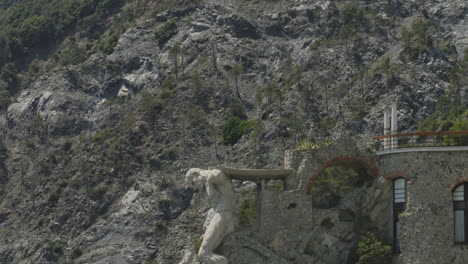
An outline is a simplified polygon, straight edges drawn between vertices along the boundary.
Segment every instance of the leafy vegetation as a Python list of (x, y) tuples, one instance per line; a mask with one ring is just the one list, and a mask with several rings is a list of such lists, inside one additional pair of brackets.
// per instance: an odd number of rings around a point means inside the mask
[(97, 21), (100, 21), (106, 18), (112, 10), (118, 9), (124, 4), (123, 0), (112, 1), (108, 0), (62, 0), (42, 1), (24, 0), (4, 11), (0, 17), (0, 55), (0, 67), (17, 56), (27, 54), (32, 48), (49, 45), (50, 41), (57, 40), (68, 32), (74, 30), (78, 27), (90, 31)]
[(108, 139), (113, 137), (114, 136), (114, 132), (107, 128), (100, 130), (93, 135), (92, 139), (97, 142), (100, 143), (102, 143)]
[(301, 137), (303, 133), (303, 125), (304, 121), (299, 117), (294, 115), (289, 115), (289, 116), (281, 118), (279, 124), (279, 128), (282, 132), (283, 136), (287, 137), (291, 137), (293, 138), (295, 143), (297, 143), (299, 139), (299, 137)]
[(156, 40), (157, 40), (159, 45), (161, 45), (165, 43), (176, 34), (177, 34), (177, 25), (175, 21), (172, 20), (167, 22), (166, 23), (155, 31), (154, 36)]
[(60, 198), (60, 195), (58, 193), (54, 192), (49, 196), (49, 197), (47, 201), (47, 205), (50, 207), (55, 207), (58, 202)]
[(362, 186), (370, 177), (367, 175), (358, 173), (352, 168), (339, 165), (336, 165), (323, 169), (318, 177), (314, 182), (312, 187), (313, 199), (313, 206), (319, 208), (330, 208), (336, 206), (345, 193), (353, 188)]
[(349, 105), (349, 111), (350, 109), (352, 115), (351, 118), (354, 121), (359, 121), (363, 119), (367, 114), (368, 111), (367, 108), (366, 102), (364, 98), (357, 96), (356, 96), (352, 98), (351, 101)]
[(165, 149), (161, 155), (161, 158), (164, 160), (176, 160), (178, 155), (177, 154), (177, 150), (174, 148), (167, 148), (169, 149)]
[(268, 100), (268, 104), (270, 104), (275, 101), (278, 102), (280, 102), (283, 98), (283, 94), (280, 88), (276, 82), (270, 82), (266, 87), (264, 91), (264, 95), (266, 96)]
[(89, 187), (86, 189), (86, 193), (89, 198), (95, 201), (103, 200), (104, 196), (108, 190), (106, 186), (101, 186), (99, 187)]
[(232, 145), (238, 142), (243, 135), (247, 134), (250, 129), (252, 125), (250, 121), (246, 120), (242, 120), (239, 118), (235, 116), (228, 119), (224, 125), (222, 129), (222, 140), (225, 144)]
[(449, 88), (444, 95), (439, 98), (435, 112), (424, 120), (419, 127), (418, 130), (423, 132), (428, 131), (455, 131), (468, 130), (468, 105), (462, 103), (461, 93), (461, 89), (468, 79), (468, 49), (465, 49), (463, 58), (453, 66), (449, 74)]
[(174, 182), (169, 179), (165, 177), (162, 177), (161, 181), (159, 181), (157, 186), (158, 188), (158, 190), (163, 190), (168, 188), (174, 185)]
[(237, 212), (239, 219), (239, 224), (241, 227), (244, 226), (248, 226), (253, 224), (256, 220), (257, 216), (256, 199), (254, 195), (251, 195), (251, 196), (244, 200), (239, 207)]
[(403, 50), (406, 55), (413, 59), (415, 59), (421, 54), (428, 51), (433, 44), (433, 40), (430, 33), (433, 24), (427, 20), (420, 19), (413, 21), (409, 28), (404, 26), (401, 31), (401, 35), (400, 39)]
[(70, 257), (73, 259), (75, 259), (79, 257), (83, 254), (83, 252), (80, 247), (76, 246), (72, 248), (72, 253), (71, 251)]
[(179, 8), (177, 7), (195, 5), (200, 3), (204, 0), (163, 0), (159, 2), (158, 1), (158, 6), (152, 11), (151, 16), (153, 18), (165, 10)]
[(237, 95), (240, 100), (241, 98), (241, 96), (239, 88), (239, 77), (241, 73), (245, 71), (245, 67), (241, 64), (235, 63), (237, 64), (234, 64), (229, 72), (229, 74), (233, 77), (236, 90), (236, 95)]
[(155, 95), (145, 92), (141, 93), (142, 99), (139, 110), (143, 112), (146, 120), (152, 125), (154, 125), (157, 117), (168, 105), (170, 99), (173, 97), (177, 90), (176, 80), (174, 76), (170, 76), (164, 80), (161, 84), (159, 93)]
[[(23, 86), (27, 84), (40, 74), (41, 66), (37, 62), (29, 60), (38, 49), (46, 48), (53, 51), (55, 47), (59, 47), (59, 51), (54, 58), (62, 65), (76, 65), (87, 59), (89, 46), (85, 48), (76, 42), (74, 37), (70, 38), (72, 42), (65, 45), (60, 45), (61, 40), (68, 36), (80, 31), (80, 36), (95, 39), (99, 38), (106, 29), (106, 21), (109, 15), (119, 12), (125, 1), (121, 0), (112, 1), (108, 0), (56, 0), (46, 1), (25, 0), (19, 1), (5, 9), (0, 9), (0, 110), (4, 110), (11, 101), (10, 98)], [(103, 40), (103, 50), (109, 52), (111, 44)], [(26, 75), (18, 77), (18, 72), (28, 69)], [(116, 44), (116, 37), (111, 40)]]
[(206, 108), (211, 97), (212, 97), (214, 90), (214, 88), (210, 85), (204, 82), (201, 78), (199, 74), (200, 73), (195, 73), (192, 78), (192, 83), (191, 81), (190, 88), (191, 94), (197, 104), (201, 106)]
[(297, 148), (297, 150), (309, 150), (322, 148), (331, 145), (333, 142), (330, 140), (325, 140), (320, 142), (314, 143), (306, 140), (302, 140), (299, 144)]
[(62, 243), (58, 241), (53, 241), (49, 240), (48, 242), (47, 240), (46, 250), (51, 254), (55, 256), (60, 256), (64, 254), (64, 247)]
[(284, 181), (282, 180), (278, 180), (274, 181), (271, 181), (273, 182), (266, 185), (266, 190), (273, 191), (280, 191), (284, 190)]
[(114, 33), (111, 34), (103, 38), (99, 41), (98, 48), (101, 51), (106, 54), (111, 54), (113, 51), (118, 41), (119, 37), (120, 34)]
[(368, 232), (361, 236), (357, 246), (356, 253), (358, 260), (355, 264), (388, 264), (392, 263), (392, 259), (391, 248), (390, 246), (385, 244), (377, 238), (375, 234)]
[(86, 50), (83, 48), (79, 47), (75, 44), (72, 44), (70, 47), (62, 51), (61, 54), (59, 62), (63, 65), (74, 65), (79, 64), (83, 62), (87, 59)]

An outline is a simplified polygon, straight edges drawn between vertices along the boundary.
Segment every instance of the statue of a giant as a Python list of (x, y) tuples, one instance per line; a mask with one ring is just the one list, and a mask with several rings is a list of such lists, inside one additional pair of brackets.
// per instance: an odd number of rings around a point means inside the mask
[(204, 226), (205, 234), (204, 232), (203, 240), (198, 253), (198, 260), (205, 264), (228, 264), (227, 258), (213, 252), (220, 244), (225, 237), (230, 233), (234, 231), (234, 225), (235, 217), (234, 213), (236, 200), (231, 178), (225, 175), (222, 171), (217, 169), (205, 170), (193, 168), (186, 173), (185, 180), (186, 184), (195, 189), (206, 192), (208, 201), (211, 208), (208, 213)]

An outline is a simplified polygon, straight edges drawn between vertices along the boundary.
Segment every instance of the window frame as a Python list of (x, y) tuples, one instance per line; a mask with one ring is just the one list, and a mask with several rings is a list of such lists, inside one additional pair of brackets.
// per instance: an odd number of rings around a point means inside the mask
[[(453, 214), (453, 229), (454, 243), (464, 245), (468, 244), (468, 199), (465, 198), (466, 194), (468, 194), (468, 182), (463, 182), (455, 187), (452, 191)], [(463, 223), (464, 231), (464, 241), (457, 241), (456, 238), (456, 219), (455, 212), (458, 211), (463, 211), (464, 213), (464, 219)], [(455, 191), (462, 186), (463, 186), (463, 190), (464, 192), (463, 196), (463, 200), (459, 200), (455, 201), (454, 196)]]
[[(406, 211), (407, 195), (407, 179), (403, 177), (398, 177), (392, 180), (392, 198), (393, 220), (393, 245), (392, 249), (394, 254), (399, 254), (401, 253), (400, 242), (400, 232), (398, 232), (399, 222), (399, 216), (405, 209)], [(402, 179), (404, 184), (403, 187), (404, 202), (395, 202), (396, 181), (400, 180)]]

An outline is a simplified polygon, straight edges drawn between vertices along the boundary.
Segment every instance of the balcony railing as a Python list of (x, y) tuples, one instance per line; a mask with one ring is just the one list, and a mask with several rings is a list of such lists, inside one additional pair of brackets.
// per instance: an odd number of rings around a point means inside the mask
[(468, 146), (468, 131), (445, 131), (441, 132), (420, 132), (396, 134), (392, 134), (380, 136), (374, 136), (372, 139), (372, 147), (377, 151), (397, 149), (407, 148), (430, 147), (443, 147), (464, 146)]

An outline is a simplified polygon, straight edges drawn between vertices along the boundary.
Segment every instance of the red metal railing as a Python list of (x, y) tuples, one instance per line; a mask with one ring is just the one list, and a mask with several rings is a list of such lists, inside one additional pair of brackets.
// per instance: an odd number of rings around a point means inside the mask
[(468, 146), (468, 131), (444, 131), (442, 132), (416, 132), (410, 133), (394, 134), (379, 136), (375, 136), (372, 138), (373, 142), (373, 147), (377, 150), (384, 150), (405, 148), (424, 147), (435, 147), (458, 146)]

